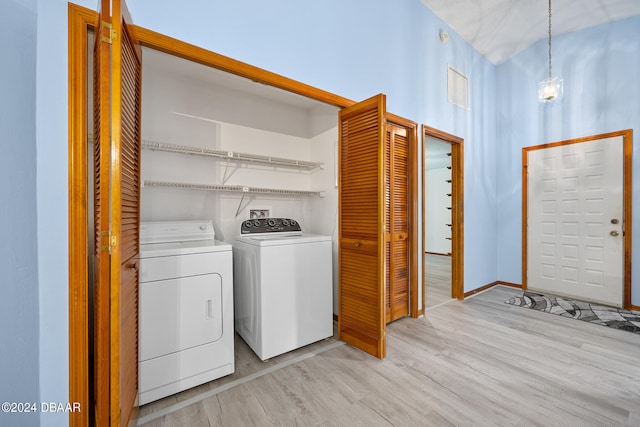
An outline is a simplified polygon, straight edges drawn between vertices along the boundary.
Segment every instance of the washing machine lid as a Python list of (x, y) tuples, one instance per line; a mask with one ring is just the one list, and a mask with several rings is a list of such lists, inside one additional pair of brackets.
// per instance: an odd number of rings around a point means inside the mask
[(256, 233), (249, 235), (244, 235), (237, 237), (236, 241), (245, 243), (256, 246), (264, 247), (268, 246), (289, 245), (308, 243), (331, 241), (333, 237), (326, 235), (320, 235), (305, 233), (294, 232), (290, 233), (286, 232), (281, 232), (277, 233)]

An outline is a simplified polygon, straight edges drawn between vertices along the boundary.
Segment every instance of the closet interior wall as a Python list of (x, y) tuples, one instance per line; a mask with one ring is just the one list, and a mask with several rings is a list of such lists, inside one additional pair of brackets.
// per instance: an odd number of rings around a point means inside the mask
[(451, 145), (438, 139), (429, 137), (426, 141), (426, 162), (424, 166), (426, 174), (425, 187), (425, 195), (427, 199), (425, 216), (426, 220), (426, 233), (425, 252), (446, 255), (451, 253), (451, 208), (452, 204)]
[(143, 54), (142, 140), (160, 143), (277, 157), (322, 163), (323, 167), (309, 171), (300, 169), (218, 159), (194, 155), (142, 149), (142, 180), (212, 185), (232, 185), (323, 192), (324, 197), (287, 195), (233, 193), (178, 188), (142, 187), (141, 221), (212, 220), (217, 239), (231, 243), (239, 233), (241, 222), (249, 217), (250, 209), (269, 209), (271, 217), (288, 217), (300, 221), (304, 232), (334, 236), (334, 301), (337, 301), (337, 199), (336, 176), (337, 108), (169, 55), (145, 48)]

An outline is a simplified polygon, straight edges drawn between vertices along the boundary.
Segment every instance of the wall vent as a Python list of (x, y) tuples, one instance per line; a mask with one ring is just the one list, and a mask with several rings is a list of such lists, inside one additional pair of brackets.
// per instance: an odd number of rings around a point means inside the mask
[(468, 110), (470, 109), (469, 102), (469, 95), (468, 78), (460, 72), (456, 70), (452, 67), (448, 65), (448, 102)]

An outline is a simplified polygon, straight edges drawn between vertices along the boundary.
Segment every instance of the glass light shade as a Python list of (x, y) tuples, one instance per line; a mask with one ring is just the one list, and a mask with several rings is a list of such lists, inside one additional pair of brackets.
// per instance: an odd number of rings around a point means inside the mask
[(547, 103), (562, 99), (563, 93), (563, 80), (559, 76), (554, 78), (548, 78), (539, 83), (539, 87), (538, 92), (539, 101)]

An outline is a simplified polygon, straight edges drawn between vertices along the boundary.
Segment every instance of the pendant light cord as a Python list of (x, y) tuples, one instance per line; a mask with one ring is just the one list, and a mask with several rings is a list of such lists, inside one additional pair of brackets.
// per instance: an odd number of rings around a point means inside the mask
[(548, 76), (550, 80), (552, 77), (552, 59), (551, 55), (552, 39), (552, 35), (551, 12), (551, 0), (549, 0), (548, 4), (548, 62), (549, 74)]

